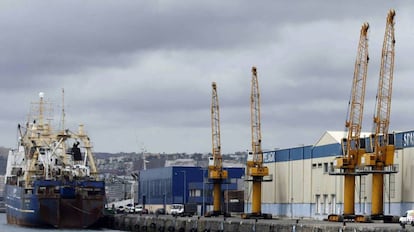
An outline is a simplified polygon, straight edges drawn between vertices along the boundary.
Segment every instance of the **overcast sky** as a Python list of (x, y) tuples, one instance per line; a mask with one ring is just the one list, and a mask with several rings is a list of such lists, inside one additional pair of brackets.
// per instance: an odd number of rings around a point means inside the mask
[(414, 3), (410, 1), (218, 1), (124, 1), (86, 0), (54, 1), (5, 1), (0, 2), (0, 95), (1, 99), (0, 146), (16, 147), (17, 123), (24, 124), (32, 102), (38, 101), (38, 92), (45, 92), (45, 98), (54, 102), (54, 114), (60, 117), (61, 89), (65, 89), (65, 105), (67, 126), (73, 128), (83, 123), (93, 143), (95, 152), (140, 152), (143, 146), (148, 152), (199, 152), (206, 153), (211, 151), (211, 124), (210, 120), (211, 82), (217, 82), (221, 122), (221, 141), (223, 154), (251, 149), (250, 111), (250, 94), (251, 66), (257, 66), (261, 97), (262, 137), (264, 150), (314, 144), (326, 130), (344, 130), (361, 24), (369, 21), (369, 46), (370, 58), (363, 130), (371, 131), (386, 15), (390, 7), (396, 10), (395, 24), (396, 50), (393, 95), (390, 131), (414, 130), (414, 111), (414, 68), (412, 62), (414, 55)]

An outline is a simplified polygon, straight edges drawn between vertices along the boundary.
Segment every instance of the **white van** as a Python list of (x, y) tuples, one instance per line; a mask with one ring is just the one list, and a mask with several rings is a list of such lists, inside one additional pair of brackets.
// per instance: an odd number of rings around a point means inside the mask
[(399, 221), (401, 225), (404, 225), (409, 224), (413, 226), (414, 226), (414, 210), (407, 210), (405, 214), (399, 218)]
[(179, 215), (183, 213), (184, 211), (184, 205), (182, 204), (174, 204), (172, 206), (171, 205), (170, 214), (175, 215)]

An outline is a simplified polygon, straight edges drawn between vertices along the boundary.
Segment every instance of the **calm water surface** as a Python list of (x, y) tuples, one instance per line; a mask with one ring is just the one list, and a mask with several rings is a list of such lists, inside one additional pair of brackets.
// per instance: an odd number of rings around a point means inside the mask
[[(67, 229), (44, 229), (34, 228), (30, 228), (7, 224), (6, 219), (6, 214), (2, 213), (0, 213), (0, 232), (36, 232), (40, 231), (45, 232), (72, 232), (79, 231), (79, 229), (75, 229), (71, 230)], [(81, 231), (86, 232), (116, 232), (119, 230), (100, 229), (102, 230), (85, 230), (87, 229)]]

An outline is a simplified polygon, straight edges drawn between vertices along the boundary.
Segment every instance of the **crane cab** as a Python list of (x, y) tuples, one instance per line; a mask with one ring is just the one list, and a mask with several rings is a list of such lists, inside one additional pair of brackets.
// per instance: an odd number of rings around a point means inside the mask
[(214, 167), (214, 158), (211, 156), (209, 156), (208, 159), (208, 165), (209, 169), (215, 168)]

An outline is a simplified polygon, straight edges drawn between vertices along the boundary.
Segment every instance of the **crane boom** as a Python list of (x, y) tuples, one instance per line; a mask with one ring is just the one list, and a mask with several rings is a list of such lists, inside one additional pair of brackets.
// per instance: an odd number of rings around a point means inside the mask
[(256, 67), (253, 67), (252, 70), (251, 93), (251, 120), (252, 140), (252, 144), (253, 160), (254, 166), (262, 166), (263, 162), (263, 154), (261, 146), (261, 135), (260, 112), (260, 97)]
[[(379, 160), (383, 161), (385, 145), (388, 145), (388, 134), (390, 115), (391, 104), (392, 86), (393, 80), (395, 43), (394, 28), (394, 20), (395, 12), (394, 10), (390, 10), (387, 17), (386, 29), (385, 32), (382, 53), (380, 73), (378, 85), (378, 89), (376, 101), (376, 109), (374, 117), (374, 149)], [(382, 140), (379, 136), (383, 136)]]
[(346, 148), (344, 149), (345, 153), (349, 160), (352, 160), (352, 163), (354, 166), (357, 159), (351, 151), (357, 151), (360, 147), (360, 137), (362, 125), (363, 112), (365, 95), (366, 82), (368, 63), (369, 59), (368, 48), (368, 37), (367, 35), (369, 27), (369, 23), (364, 23), (361, 28), (360, 37), (357, 56), (355, 63), (353, 81), (351, 95), (351, 99), (349, 105), (350, 109), (347, 121), (346, 121), (345, 125), (348, 130)]
[(212, 152), (214, 163), (214, 168), (217, 169), (222, 169), (222, 157), (221, 152), (220, 131), (220, 126), (219, 109), (219, 105), (217, 91), (217, 86), (215, 82), (213, 82), (212, 85), (212, 94), (211, 113), (212, 135)]

